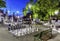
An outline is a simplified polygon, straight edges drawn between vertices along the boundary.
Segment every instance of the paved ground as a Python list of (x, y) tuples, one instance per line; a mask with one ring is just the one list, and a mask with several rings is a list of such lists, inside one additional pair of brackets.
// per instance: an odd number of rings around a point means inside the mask
[[(34, 39), (32, 35), (28, 35), (18, 38), (14, 36), (10, 33), (8, 31), (6, 26), (4, 26), (0, 25), (0, 41), (34, 41)], [(60, 41), (60, 34), (59, 34), (54, 38), (47, 41)], [(39, 29), (43, 29), (42, 26), (37, 26), (42, 28)], [(36, 25), (35, 27), (37, 27)]]
[(15, 39), (8, 31), (6, 27), (4, 27), (0, 26), (0, 41), (18, 41), (18, 39)]
[[(14, 36), (9, 32), (8, 31), (6, 26), (4, 26), (0, 25), (0, 41), (34, 41), (34, 37), (32, 35), (28, 35), (18, 38)], [(36, 27), (37, 27), (37, 26), (36, 25)]]
[(0, 41), (35, 41), (32, 39), (34, 39), (32, 35), (29, 35), (23, 36), (19, 38), (18, 38), (14, 36), (10, 33), (8, 32), (7, 27), (3, 26), (0, 25)]
[(60, 34), (57, 35), (57, 36), (52, 39), (48, 40), (49, 41), (60, 41)]

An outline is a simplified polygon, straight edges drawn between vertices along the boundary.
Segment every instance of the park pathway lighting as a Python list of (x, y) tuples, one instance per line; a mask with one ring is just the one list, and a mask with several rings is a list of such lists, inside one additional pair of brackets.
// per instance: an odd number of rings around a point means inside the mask
[[(55, 18), (58, 14), (59, 13), (59, 10), (55, 10), (54, 14), (55, 14)], [(50, 23), (51, 23), (52, 16), (50, 16)], [(55, 19), (56, 19), (56, 18)]]
[[(30, 13), (30, 16), (29, 17), (31, 21), (30, 21), (32, 24), (32, 19), (31, 14), (32, 14), (31, 10), (32, 4), (28, 4), (28, 13)], [(30, 24), (29, 23), (29, 25), (30, 25)]]
[(20, 11), (16, 11), (17, 15), (19, 12)]
[(17, 17), (16, 15), (17, 19), (17, 22), (19, 20), (20, 16), (18, 14), (21, 12), (17, 11), (16, 10)]
[(17, 11), (16, 12), (16, 13), (18, 17), (19, 18), (18, 14), (21, 12)]
[(59, 13), (59, 10), (55, 10), (56, 20), (57, 23), (58, 19), (57, 17)]
[(58, 15), (59, 11), (60, 10), (56, 10), (55, 13), (55, 15)]
[(9, 9), (8, 11), (8, 15), (10, 13)]
[(30, 5), (29, 3), (29, 10), (32, 6), (31, 3)]

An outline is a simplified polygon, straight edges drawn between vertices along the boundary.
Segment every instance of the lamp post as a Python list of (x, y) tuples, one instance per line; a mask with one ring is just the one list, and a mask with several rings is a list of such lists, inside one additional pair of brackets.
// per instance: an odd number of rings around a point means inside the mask
[(17, 22), (19, 19), (19, 15), (18, 17), (19, 11), (16, 11), (17, 17)]
[[(32, 6), (32, 4), (29, 4), (28, 7), (28, 12), (30, 13), (29, 17), (31, 21), (29, 22), (32, 22), (31, 17), (31, 10), (30, 10)], [(29, 23), (29, 25), (30, 25), (30, 24)]]
[(19, 15), (19, 11), (16, 11), (16, 13), (19, 19), (18, 13)]
[(10, 13), (9, 9), (8, 11), (8, 15)]
[[(56, 10), (55, 13), (56, 17), (57, 17), (57, 16), (59, 12), (59, 10)], [(56, 18), (56, 22), (58, 19)]]
[(16, 11), (16, 13), (19, 13), (19, 11)]
[[(57, 16), (59, 12), (59, 10), (55, 10), (55, 13), (54, 11), (56, 18), (55, 22), (57, 22), (58, 21)], [(52, 29), (57, 30), (59, 29), (55, 26), (56, 24), (54, 22), (54, 28)], [(58, 24), (57, 23), (57, 25), (58, 25)]]
[[(29, 10), (28, 8), (29, 12), (30, 14), (31, 12), (31, 10), (30, 10), (32, 6), (30, 3), (28, 6)], [(31, 19), (31, 14), (30, 17)]]
[(31, 3), (30, 5), (29, 3), (29, 10), (32, 6)]
[[(54, 15), (55, 13), (55, 17), (58, 15), (59, 11), (60, 10), (55, 10)], [(51, 18), (52, 16), (50, 14), (50, 24), (51, 22)]]
[(9, 10), (8, 9), (6, 16), (8, 20), (8, 15), (9, 15), (11, 11)]
[(56, 10), (55, 13), (55, 15), (58, 15), (59, 11), (60, 10)]

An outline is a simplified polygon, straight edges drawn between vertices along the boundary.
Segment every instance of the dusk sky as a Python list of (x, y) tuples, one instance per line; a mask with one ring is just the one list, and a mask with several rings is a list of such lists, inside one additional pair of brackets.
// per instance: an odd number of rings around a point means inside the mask
[(28, 4), (29, 0), (6, 0), (6, 5), (8, 10), (12, 12), (10, 12), (11, 15), (13, 11), (14, 12), (19, 11), (19, 15), (22, 15), (23, 14), (22, 10), (23, 10), (24, 7), (25, 9), (27, 2)]

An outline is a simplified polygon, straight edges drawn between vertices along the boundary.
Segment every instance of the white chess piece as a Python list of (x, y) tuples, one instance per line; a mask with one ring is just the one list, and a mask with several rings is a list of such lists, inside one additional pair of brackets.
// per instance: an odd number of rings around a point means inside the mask
[(58, 33), (60, 33), (60, 27), (58, 30)]
[(35, 31), (38, 31), (38, 27), (37, 30)]

